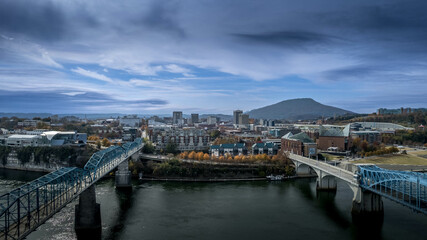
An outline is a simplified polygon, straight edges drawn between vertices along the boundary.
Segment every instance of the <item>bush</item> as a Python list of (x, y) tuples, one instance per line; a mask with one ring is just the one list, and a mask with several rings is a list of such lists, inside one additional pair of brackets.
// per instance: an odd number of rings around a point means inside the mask
[(6, 146), (0, 146), (0, 159), (2, 163), (3, 166), (7, 164), (7, 158), (11, 151), (11, 148)]
[(155, 152), (155, 149), (151, 142), (146, 142), (144, 145), (143, 150), (142, 148), (142, 152), (147, 154), (151, 154)]
[(34, 151), (33, 147), (23, 147), (19, 148), (16, 148), (17, 156), (17, 157), (21, 162), (22, 166), (23, 165), (29, 162)]

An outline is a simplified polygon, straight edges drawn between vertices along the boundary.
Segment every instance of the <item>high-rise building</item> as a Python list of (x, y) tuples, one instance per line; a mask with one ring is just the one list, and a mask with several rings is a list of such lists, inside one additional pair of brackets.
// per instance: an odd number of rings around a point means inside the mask
[(217, 122), (217, 118), (213, 116), (208, 116), (207, 119), (207, 124), (212, 125), (212, 124), (216, 124)]
[(173, 119), (172, 123), (175, 124), (181, 124), (184, 122), (182, 121), (183, 119), (182, 117), (183, 115), (181, 111), (174, 111), (173, 114)]
[(191, 115), (191, 122), (192, 124), (200, 122), (199, 121), (199, 114), (193, 113)]
[(242, 116), (243, 112), (242, 110), (235, 110), (233, 113), (233, 124), (241, 124), (239, 120), (241, 119), (241, 114)]
[(244, 125), (248, 125), (249, 123), (249, 115), (247, 114), (241, 114), (239, 118), (239, 124)]

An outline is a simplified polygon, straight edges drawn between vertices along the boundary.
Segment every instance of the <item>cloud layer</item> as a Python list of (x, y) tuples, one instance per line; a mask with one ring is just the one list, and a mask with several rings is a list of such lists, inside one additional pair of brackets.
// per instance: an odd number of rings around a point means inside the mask
[[(0, 90), (0, 97), (12, 97), (15, 101), (0, 105), (0, 111), (11, 108), (17, 111), (34, 111), (20, 100), (25, 92), (41, 105), (40, 111), (74, 112), (77, 100), (84, 102), (79, 108), (82, 112), (100, 112), (106, 107), (115, 112), (157, 113), (180, 109), (186, 111), (230, 113), (235, 108), (248, 110), (286, 99), (298, 97), (311, 97), (319, 101), (358, 112), (373, 111), (379, 107), (398, 107), (402, 106), (425, 107), (427, 86), (426, 75), (427, 3), (420, 1), (398, 1), (394, 0), (372, 1), (308, 0), (296, 1), (223, 1), (213, 0), (191, 1), (113, 1), (5, 0), (0, 2)], [(45, 94), (59, 98), (57, 107), (40, 100)], [(87, 95), (108, 96), (109, 101), (87, 101)]]

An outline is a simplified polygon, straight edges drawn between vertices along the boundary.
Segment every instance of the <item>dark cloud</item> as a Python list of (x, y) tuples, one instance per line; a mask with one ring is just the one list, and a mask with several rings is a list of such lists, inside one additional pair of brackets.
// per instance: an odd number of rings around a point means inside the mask
[(173, 3), (169, 3), (161, 1), (157, 1), (152, 3), (150, 7), (148, 12), (142, 18), (142, 23), (152, 29), (156, 31), (163, 31), (171, 33), (179, 37), (185, 37), (185, 32), (182, 27), (179, 26), (178, 21), (174, 17), (176, 18), (177, 4)]
[(252, 34), (235, 34), (233, 35), (245, 41), (261, 44), (269, 44), (278, 45), (286, 47), (304, 47), (312, 45), (320, 45), (336, 43), (343, 40), (340, 38), (328, 35), (313, 32), (297, 31), (280, 31), (278, 32), (271, 32)]
[[(13, 111), (32, 112), (30, 111), (41, 112), (48, 111), (57, 113), (76, 112), (96, 112), (96, 108), (100, 112), (111, 110), (120, 110), (121, 106), (124, 110), (130, 105), (136, 109), (142, 109), (146, 107), (161, 106), (166, 105), (167, 101), (159, 99), (151, 99), (130, 101), (116, 99), (106, 95), (94, 92), (66, 92), (62, 93), (52, 92), (39, 92), (17, 91), (4, 91), (0, 91), (0, 109), (3, 111)], [(13, 101), (13, 105), (9, 104)]]
[(375, 75), (381, 71), (381, 69), (377, 66), (378, 67), (363, 65), (357, 65), (355, 66), (347, 67), (343, 68), (339, 68), (323, 72), (322, 73), (322, 74), (326, 80), (327, 79), (334, 81), (346, 79), (351, 78), (359, 78), (359, 81), (361, 77), (372, 75), (371, 76)]
[(4, 0), (0, 2), (0, 32), (9, 32), (18, 33), (44, 40), (53, 40), (61, 38), (66, 29), (65, 28), (65, 20), (64, 16), (65, 12), (60, 8), (49, 2), (35, 1), (26, 1)]
[(82, 28), (91, 28), (98, 25), (98, 21), (82, 6), (70, 4), (70, 8), (68, 9), (63, 5), (49, 1), (13, 0), (2, 0), (0, 3), (0, 33), (10, 33), (14, 35), (18, 34), (23, 35), (28, 38), (44, 41), (55, 41), (63, 39), (66, 37), (74, 37), (78, 36), (79, 30)]
[(350, 30), (360, 31), (361, 33), (371, 31), (375, 32), (379, 35), (389, 31), (393, 32), (402, 31), (406, 32), (413, 30), (427, 30), (427, 17), (425, 13), (427, 9), (427, 2), (419, 1), (389, 1), (385, 3), (373, 2), (370, 4), (363, 4), (350, 8), (345, 8), (331, 10), (325, 9), (322, 12), (312, 15), (312, 20), (317, 22), (317, 24), (324, 24), (331, 25), (337, 28), (347, 28)]

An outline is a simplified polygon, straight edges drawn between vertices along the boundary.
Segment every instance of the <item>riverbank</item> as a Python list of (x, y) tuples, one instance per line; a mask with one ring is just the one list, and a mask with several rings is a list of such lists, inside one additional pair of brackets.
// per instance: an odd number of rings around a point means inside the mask
[(265, 181), (268, 179), (266, 178), (233, 178), (221, 179), (215, 178), (211, 179), (201, 179), (181, 178), (162, 178), (146, 177), (142, 177), (142, 178), (138, 180), (145, 181), (151, 181), (170, 182), (233, 182), (252, 181)]
[[(240, 182), (249, 181), (247, 182), (254, 181), (270, 181), (268, 178), (264, 177), (242, 178), (181, 178), (165, 177), (143, 176), (142, 178), (138, 178), (138, 180), (143, 181), (149, 181), (170, 182)], [(295, 176), (290, 176), (284, 177), (281, 181), (291, 180), (292, 179), (311, 178), (318, 177), (315, 175), (304, 175), (300, 176), (294, 175)], [(133, 176), (134, 179), (137, 176)]]
[(47, 168), (43, 167), (25, 166), (0, 166), (0, 169), (16, 170), (18, 171), (35, 172), (49, 173), (55, 171), (59, 169), (60, 168)]
[(234, 179), (250, 180), (255, 179), (264, 179), (271, 174), (275, 175), (294, 176), (295, 172), (294, 167), (288, 164), (278, 164), (266, 166), (264, 165), (252, 165), (250, 166), (237, 164), (233, 165), (228, 164), (224, 166), (222, 163), (210, 164), (204, 163), (188, 162), (176, 159), (171, 159), (160, 162), (148, 161), (130, 163), (129, 169), (134, 175), (138, 175), (139, 173), (143, 173), (144, 177), (147, 177), (155, 179), (178, 179), (194, 181), (193, 179), (205, 181), (215, 181), (219, 179), (226, 179), (226, 181)]

